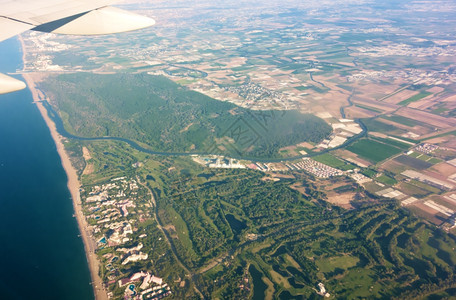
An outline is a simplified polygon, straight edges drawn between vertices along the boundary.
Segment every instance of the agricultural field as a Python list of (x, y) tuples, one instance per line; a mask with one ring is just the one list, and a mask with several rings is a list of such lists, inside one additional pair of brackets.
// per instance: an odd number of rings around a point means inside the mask
[(390, 116), (382, 116), (381, 118), (395, 122), (409, 127), (413, 127), (419, 125), (421, 125), (421, 123), (415, 120), (401, 116), (397, 115), (394, 115)]
[(390, 124), (387, 124), (383, 122), (381, 122), (381, 119), (374, 118), (371, 118), (367, 119), (362, 119), (363, 122), (369, 131), (386, 133), (387, 134), (391, 134), (392, 132), (401, 133), (400, 129)]
[(422, 170), (426, 169), (432, 166), (432, 164), (428, 162), (424, 161), (414, 157), (413, 155), (402, 155), (398, 157), (394, 160), (410, 167), (415, 169)]
[(423, 91), (407, 99), (400, 102), (399, 101), (399, 105), (407, 105), (413, 102), (419, 101), (420, 100), (424, 98), (430, 96), (428, 95), (432, 95), (432, 93), (424, 91)]
[(377, 177), (376, 176), (375, 180), (386, 185), (395, 185), (397, 182), (398, 181), (389, 176), (385, 175), (382, 175)]
[(358, 155), (375, 163), (377, 163), (386, 159), (401, 152), (403, 150), (385, 143), (378, 142), (372, 139), (362, 139), (347, 147), (346, 149)]
[(344, 161), (331, 154), (327, 153), (311, 157), (314, 159), (314, 160), (337, 169), (344, 170), (350, 170), (355, 168), (356, 167), (352, 164)]

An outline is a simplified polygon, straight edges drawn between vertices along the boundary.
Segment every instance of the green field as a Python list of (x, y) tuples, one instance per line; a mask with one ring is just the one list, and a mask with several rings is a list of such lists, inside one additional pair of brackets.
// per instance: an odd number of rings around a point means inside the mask
[(379, 162), (385, 159), (401, 152), (402, 150), (393, 146), (378, 142), (374, 140), (370, 139), (361, 139), (346, 148), (348, 150), (358, 155), (375, 163)]
[(375, 180), (381, 183), (388, 185), (393, 185), (397, 183), (397, 181), (393, 178), (386, 175), (382, 175), (380, 176), (375, 178)]
[(338, 158), (331, 154), (327, 153), (324, 154), (312, 157), (315, 160), (322, 163), (332, 167), (335, 168), (342, 170), (350, 170), (355, 168), (357, 167), (352, 164), (344, 161)]
[(342, 269), (347, 270), (357, 265), (360, 261), (358, 257), (346, 256), (333, 256), (335, 257), (322, 258), (317, 261), (316, 260), (316, 264), (319, 268), (321, 272), (325, 273), (329, 273), (333, 272), (337, 269)]
[(362, 174), (370, 178), (373, 178), (377, 175), (377, 171), (369, 168), (365, 168), (362, 170)]

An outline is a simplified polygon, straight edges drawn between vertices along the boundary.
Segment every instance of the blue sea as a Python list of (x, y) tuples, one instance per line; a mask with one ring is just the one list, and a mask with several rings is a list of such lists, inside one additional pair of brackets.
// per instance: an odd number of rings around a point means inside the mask
[[(54, 142), (46, 125), (33, 101), (31, 92), (27, 89), (22, 91), (0, 96), (0, 299), (94, 299), (90, 275), (82, 241), (80, 237), (67, 184), (67, 178), (60, 161)], [(12, 72), (21, 68), (21, 47), (17, 39), (13, 38), (0, 43), (0, 73)]]

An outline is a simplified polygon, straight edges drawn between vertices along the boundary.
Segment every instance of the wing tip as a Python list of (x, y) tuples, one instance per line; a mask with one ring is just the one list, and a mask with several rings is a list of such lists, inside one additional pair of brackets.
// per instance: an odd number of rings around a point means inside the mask
[(26, 84), (24, 82), (9, 76), (0, 73), (0, 94), (4, 94), (13, 92), (21, 90), (25, 88), (26, 88)]
[(108, 6), (99, 9), (93, 10), (76, 17), (67, 18), (44, 24), (33, 29), (35, 30), (60, 34), (79, 35), (97, 35), (117, 33), (131, 31), (146, 28), (155, 25), (155, 20), (149, 17), (133, 13), (128, 11), (113, 7)]

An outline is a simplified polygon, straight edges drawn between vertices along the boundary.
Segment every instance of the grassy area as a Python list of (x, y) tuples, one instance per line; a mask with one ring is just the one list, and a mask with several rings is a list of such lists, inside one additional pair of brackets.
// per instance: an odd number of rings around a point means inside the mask
[(346, 148), (348, 150), (358, 155), (375, 163), (379, 162), (385, 159), (401, 152), (402, 150), (393, 146), (388, 145), (371, 139), (361, 139)]
[(407, 99), (400, 102), (399, 101), (399, 105), (408, 105), (410, 103), (418, 101), (432, 94), (432, 93), (425, 91), (423, 91)]
[(375, 178), (375, 180), (386, 185), (394, 185), (398, 182), (395, 179), (386, 175), (382, 175), (380, 176)]
[(337, 269), (347, 270), (357, 265), (360, 261), (359, 257), (347, 256), (349, 255), (345, 255), (343, 256), (325, 257), (320, 259), (315, 262), (316, 264), (319, 268), (321, 272), (325, 273), (329, 273), (333, 272)]
[(344, 161), (338, 158), (331, 154), (327, 153), (324, 154), (312, 157), (315, 160), (329, 166), (342, 170), (350, 170), (355, 168), (357, 167), (352, 164)]

